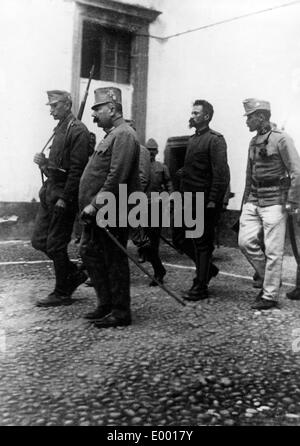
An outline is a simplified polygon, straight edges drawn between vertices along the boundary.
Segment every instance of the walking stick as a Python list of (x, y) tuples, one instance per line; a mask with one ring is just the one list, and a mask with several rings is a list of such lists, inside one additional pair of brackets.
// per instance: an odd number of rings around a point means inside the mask
[(186, 306), (186, 304), (172, 291), (163, 284), (161, 283), (153, 276), (142, 266), (138, 263), (136, 259), (130, 254), (128, 252), (126, 249), (117, 239), (107, 228), (101, 228), (104, 229), (110, 239), (121, 249), (123, 253), (125, 253), (128, 258), (143, 272), (151, 279), (162, 289), (168, 294), (172, 297), (183, 306)]

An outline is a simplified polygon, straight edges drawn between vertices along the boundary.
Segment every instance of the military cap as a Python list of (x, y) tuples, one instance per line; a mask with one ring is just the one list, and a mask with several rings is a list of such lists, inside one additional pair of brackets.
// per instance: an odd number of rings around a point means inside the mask
[(270, 102), (263, 100), (252, 98), (248, 98), (243, 101), (243, 103), (245, 110), (246, 113), (243, 115), (245, 116), (249, 115), (258, 110), (266, 110), (271, 111)]
[(115, 87), (102, 87), (100, 88), (99, 88), (94, 91), (95, 101), (94, 105), (90, 108), (94, 109), (98, 106), (104, 104), (109, 103), (109, 102), (122, 104), (122, 94), (120, 89)]
[(146, 147), (148, 150), (152, 150), (154, 149), (158, 150), (158, 145), (156, 141), (154, 140), (156, 139), (150, 138), (146, 143)]
[(48, 99), (48, 103), (45, 105), (50, 105), (55, 104), (60, 101), (65, 102), (67, 101), (72, 102), (72, 98), (70, 93), (66, 91), (62, 90), (50, 90), (52, 91), (47, 91)]

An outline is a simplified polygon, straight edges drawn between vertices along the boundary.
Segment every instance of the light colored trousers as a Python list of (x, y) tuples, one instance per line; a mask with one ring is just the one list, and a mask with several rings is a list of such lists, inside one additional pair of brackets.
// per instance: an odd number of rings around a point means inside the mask
[[(282, 205), (275, 205), (263, 207), (258, 206), (252, 203), (245, 203), (243, 207), (240, 219), (239, 239), (238, 243), (241, 250), (260, 277), (263, 279), (263, 292), (262, 297), (271, 300), (278, 300), (281, 281), (282, 266), (285, 240), (287, 213)], [(265, 253), (262, 251), (261, 242), (262, 238), (265, 246)], [(260, 236), (263, 232), (263, 238)]]

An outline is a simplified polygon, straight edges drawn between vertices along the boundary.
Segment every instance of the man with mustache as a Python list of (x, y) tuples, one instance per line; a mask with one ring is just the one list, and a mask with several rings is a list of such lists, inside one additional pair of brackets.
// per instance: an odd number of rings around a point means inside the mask
[(64, 305), (68, 305), (72, 303), (71, 295), (79, 285), (87, 279), (86, 274), (78, 269), (76, 265), (70, 261), (67, 250), (71, 238), (74, 222), (78, 208), (78, 191), (80, 178), (88, 160), (90, 148), (90, 135), (88, 130), (82, 122), (75, 118), (71, 111), (72, 101), (70, 93), (60, 90), (47, 91), (50, 115), (59, 122), (54, 131), (54, 136), (48, 159), (42, 152), (35, 155), (34, 161), (46, 176), (47, 180), (40, 190), (40, 205), (36, 219), (32, 240), (32, 244), (35, 249), (42, 251), (53, 261), (56, 281), (54, 291), (44, 298), (38, 300), (37, 306), (47, 307)]
[[(261, 310), (270, 310), (278, 305), (285, 240), (287, 212), (294, 212), (300, 208), (300, 158), (290, 136), (283, 132), (272, 128), (270, 121), (271, 113), (270, 102), (263, 100), (251, 98), (243, 100), (243, 105), (245, 110), (246, 122), (250, 132), (257, 132), (250, 142), (246, 175), (246, 181), (242, 211), (240, 219), (239, 240), (240, 249), (254, 268), (261, 283), (261, 290), (250, 308)], [(263, 232), (264, 249), (262, 249), (261, 236)]]
[(211, 278), (217, 274), (218, 270), (212, 263), (212, 254), (214, 247), (215, 228), (222, 210), (224, 197), (230, 181), (230, 175), (227, 160), (227, 147), (224, 137), (219, 133), (211, 129), (209, 125), (214, 113), (213, 106), (208, 102), (204, 100), (196, 100), (193, 105), (192, 111), (192, 115), (189, 121), (190, 127), (195, 127), (196, 131), (194, 135), (190, 137), (188, 144), (183, 168), (181, 174), (181, 188), (182, 192), (192, 192), (193, 196), (193, 208), (196, 204), (194, 200), (196, 192), (204, 192), (204, 231), (201, 237), (192, 239), (196, 266), (196, 275), (191, 288), (182, 296), (187, 300), (192, 301), (196, 301), (208, 298), (208, 284)]
[[(128, 259), (125, 253), (113, 242), (104, 229), (96, 224), (96, 215), (99, 209), (103, 206), (102, 199), (106, 200), (107, 192), (114, 195), (116, 202), (116, 208), (119, 209), (119, 186), (126, 185), (128, 194), (140, 190), (139, 171), (139, 158), (140, 148), (135, 130), (128, 125), (123, 118), (121, 93), (120, 89), (114, 87), (96, 88), (92, 115), (97, 125), (105, 130), (106, 135), (98, 145), (94, 153), (90, 159), (81, 178), (79, 190), (79, 205), (84, 226), (81, 244), (81, 255), (97, 294), (97, 308), (85, 316), (89, 320), (98, 328), (105, 328), (121, 326), (127, 326), (131, 324), (130, 292), (130, 277)], [(125, 248), (128, 240), (128, 227), (120, 227), (119, 222), (119, 213), (116, 217), (116, 225), (107, 227), (110, 231)]]

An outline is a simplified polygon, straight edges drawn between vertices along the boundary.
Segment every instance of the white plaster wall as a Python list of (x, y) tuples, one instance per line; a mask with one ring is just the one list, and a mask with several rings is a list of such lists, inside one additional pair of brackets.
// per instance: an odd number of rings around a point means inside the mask
[[(161, 146), (160, 155), (162, 159), (167, 137), (187, 134), (191, 132), (187, 127), (192, 101), (197, 98), (205, 98), (214, 105), (215, 113), (211, 127), (223, 133), (227, 140), (231, 177), (232, 190), (237, 195), (230, 203), (231, 208), (239, 209), (244, 183), (248, 144), (251, 135), (245, 125), (243, 114), (242, 100), (249, 97), (257, 97), (269, 100), (272, 106), (272, 120), (286, 127), (300, 149), (300, 32), (299, 28), (300, 4), (275, 10), (177, 37), (163, 43), (151, 38), (148, 98), (147, 137), (155, 137)], [(164, 0), (165, 15), (160, 17), (162, 33), (158, 24), (151, 27), (151, 34), (168, 35), (271, 7), (288, 2), (272, 0), (254, 0), (241, 2), (237, 0), (212, 0), (208, 1), (190, 0)]]
[(50, 135), (56, 123), (49, 115), (49, 107), (44, 106), (47, 101), (46, 90), (61, 89), (71, 90), (71, 76), (73, 21), (74, 3), (62, 0), (2, 0), (0, 4), (0, 87), (1, 106), (0, 117), (0, 149), (1, 153), (0, 174), (0, 201), (29, 201), (33, 198), (37, 198), (38, 191), (41, 184), (40, 172), (32, 160), (35, 153), (40, 151)]
[[(76, 6), (73, 0), (0, 0), (0, 92), (2, 103), (0, 114), (0, 149), (1, 153), (0, 172), (0, 201), (28, 201), (38, 198), (38, 192), (41, 185), (41, 179), (39, 170), (32, 160), (35, 153), (40, 151), (57, 123), (49, 115), (49, 107), (44, 106), (47, 101), (46, 91), (53, 89), (71, 89), (74, 15)], [(96, 132), (98, 141), (104, 133), (92, 123), (90, 106), (93, 102), (93, 91), (96, 87), (111, 85), (111, 83), (92, 81), (90, 88), (90, 92), (83, 117), (83, 121), (91, 131)], [(124, 105), (124, 116), (130, 119), (133, 87), (122, 85)], [(139, 4), (146, 7), (158, 7), (162, 0), (119, 0), (125, 3)], [(81, 98), (87, 81), (81, 79)]]

